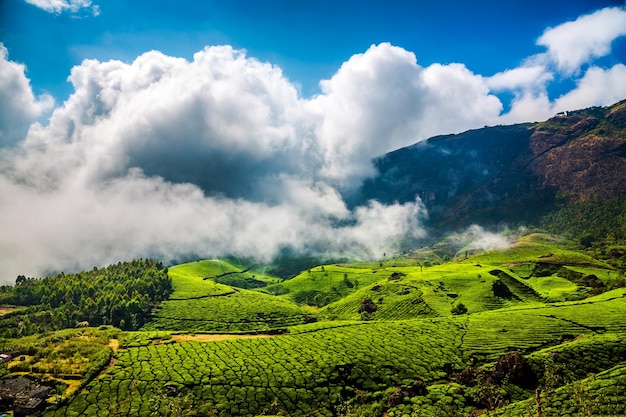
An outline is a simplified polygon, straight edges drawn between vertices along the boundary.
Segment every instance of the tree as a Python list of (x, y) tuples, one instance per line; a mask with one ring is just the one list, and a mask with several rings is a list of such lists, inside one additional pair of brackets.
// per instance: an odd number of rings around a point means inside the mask
[(459, 315), (466, 314), (468, 310), (466, 306), (462, 303), (458, 303), (458, 304), (452, 307), (451, 313), (454, 315)]

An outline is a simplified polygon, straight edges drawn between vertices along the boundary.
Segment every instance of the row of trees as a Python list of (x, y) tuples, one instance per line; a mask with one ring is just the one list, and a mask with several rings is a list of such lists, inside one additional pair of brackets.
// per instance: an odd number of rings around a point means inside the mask
[(44, 331), (70, 327), (74, 327), (77, 323), (86, 321), (92, 326), (107, 324), (129, 330), (137, 329), (150, 319), (152, 310), (172, 292), (171, 280), (167, 274), (167, 268), (160, 263), (150, 259), (140, 259), (75, 274), (61, 274), (41, 279), (29, 278), (19, 276), (14, 287), (3, 288), (2, 297), (4, 302), (27, 307), (0, 318), (0, 334), (6, 337), (14, 337)]

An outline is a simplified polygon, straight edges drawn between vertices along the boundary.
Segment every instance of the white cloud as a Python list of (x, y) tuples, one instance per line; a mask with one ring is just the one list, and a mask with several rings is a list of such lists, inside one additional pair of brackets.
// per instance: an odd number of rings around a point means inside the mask
[[(613, 40), (626, 35), (626, 10), (619, 8), (605, 8), (590, 14), (584, 15), (575, 20), (547, 29), (537, 41), (538, 45), (546, 46), (548, 51), (526, 58), (520, 67), (503, 71), (488, 78), (487, 85), (495, 92), (513, 92), (513, 97), (509, 111), (501, 116), (501, 123), (513, 123), (544, 120), (562, 110), (574, 110), (594, 105), (607, 105), (623, 99), (626, 95), (621, 87), (624, 83), (620, 69), (621, 64), (609, 69), (603, 69), (594, 64), (595, 59), (610, 54)], [(576, 88), (557, 99), (550, 98), (551, 82), (559, 83), (564, 81), (576, 83)], [(587, 69), (583, 71), (584, 65), (590, 65)]]
[(554, 100), (550, 100), (545, 89), (534, 90), (530, 88), (521, 90), (512, 101), (510, 110), (505, 114), (501, 116), (501, 121), (506, 124), (545, 120), (559, 112), (586, 108), (593, 106), (606, 106), (626, 98), (626, 65), (618, 64), (608, 69), (592, 66), (587, 69), (582, 77), (576, 81), (576, 87)]
[[(384, 42), (348, 59), (330, 79), (321, 82), (321, 94), (306, 100), (298, 95), (297, 87), (284, 77), (279, 67), (258, 61), (229, 46), (207, 47), (188, 61), (151, 50), (131, 62), (87, 60), (72, 69), (70, 77), (75, 92), (53, 112), (48, 124), (34, 123), (52, 103), (50, 97), (35, 98), (22, 66), (8, 60), (5, 47), (0, 49), (0, 143), (0, 249), (4, 255), (0, 267), (0, 282), (11, 282), (17, 274), (38, 275), (48, 271), (74, 270), (140, 256), (156, 256), (169, 260), (193, 254), (198, 256), (243, 255), (269, 259), (285, 247), (322, 254), (345, 253), (374, 258), (398, 250), (397, 242), (424, 236), (423, 220), (427, 213), (421, 201), (386, 206), (375, 202), (350, 209), (341, 196), (373, 171), (371, 158), (438, 134), (458, 132), (485, 125), (545, 119), (560, 110), (608, 104), (626, 96), (626, 67), (622, 64), (606, 69), (591, 65), (577, 81), (576, 88), (556, 100), (550, 100), (546, 87), (557, 77), (550, 72), (549, 59), (556, 59), (569, 71), (595, 57), (620, 33), (609, 21), (622, 11), (607, 9), (543, 33), (548, 53), (528, 58), (520, 67), (485, 78), (459, 63), (419, 66), (413, 53)], [(583, 53), (574, 54), (570, 40), (592, 18), (614, 28), (590, 37), (601, 41), (582, 43)], [(47, 2), (48, 11), (58, 13), (94, 7), (85, 2)], [(483, 248), (502, 241), (476, 227), (466, 233)], [(492, 91), (512, 91), (514, 95), (509, 112), (502, 114), (503, 105)]]
[[(262, 174), (289, 172), (294, 157), (301, 152), (294, 125), (297, 120), (297, 94), (278, 68), (245, 57), (243, 53), (228, 47), (210, 47), (196, 54), (192, 62), (154, 52), (143, 54), (131, 64), (114, 61), (102, 62), (88, 60), (73, 69), (70, 79), (76, 90), (63, 106), (56, 109), (48, 126), (34, 126), (23, 145), (27, 156), (20, 160), (25, 181), (35, 182), (35, 178), (64, 178), (68, 169), (78, 170), (85, 182), (96, 182), (109, 177), (124, 174), (129, 167), (138, 167), (152, 175), (159, 175), (175, 182), (204, 181), (200, 185), (210, 191), (240, 196), (250, 192), (242, 188)], [(47, 160), (40, 154), (54, 152), (57, 160)]]
[(547, 29), (537, 41), (538, 45), (546, 46), (550, 57), (561, 71), (569, 74), (578, 72), (581, 65), (588, 63), (591, 59), (601, 57), (611, 53), (611, 44), (616, 38), (626, 35), (626, 10), (617, 7), (602, 9), (588, 15), (584, 15), (573, 21), (567, 22), (553, 28)]
[(8, 51), (0, 42), (0, 148), (13, 145), (24, 137), (29, 125), (33, 122), (45, 111), (53, 107), (53, 99), (48, 95), (44, 95), (38, 98), (34, 97), (29, 81), (25, 75), (25, 66), (8, 60)]
[(608, 69), (604, 69), (593, 66), (588, 69), (580, 80), (578, 80), (576, 88), (556, 100), (553, 107), (555, 112), (589, 107), (594, 106), (604, 106), (609, 105), (626, 98), (626, 65), (622, 64), (618, 64)]
[(139, 256), (157, 256), (168, 261), (192, 254), (203, 257), (236, 254), (269, 259), (285, 247), (322, 254), (345, 253), (372, 258), (397, 249), (397, 242), (403, 238), (415, 238), (425, 234), (420, 221), (426, 214), (421, 202), (386, 206), (376, 203), (350, 210), (333, 184), (318, 174), (324, 163), (319, 140), (313, 128), (321, 115), (312, 113), (277, 67), (249, 58), (230, 47), (211, 47), (197, 53), (192, 62), (155, 52), (144, 53), (132, 63), (87, 61), (73, 69), (70, 78), (76, 92), (53, 112), (48, 125), (32, 124), (25, 140), (0, 154), (0, 246), (5, 256), (0, 266), (0, 281), (11, 282), (17, 274), (38, 275), (51, 271), (82, 269)]
[(478, 250), (482, 251), (507, 248), (512, 244), (512, 241), (503, 235), (491, 232), (478, 225), (474, 224), (469, 227), (461, 233), (455, 233), (449, 236), (448, 235), (449, 242), (458, 248), (462, 248), (461, 251), (471, 250), (475, 251)]
[(436, 134), (457, 132), (495, 122), (502, 107), (498, 98), (490, 94), (483, 78), (470, 72), (466, 67), (460, 64), (442, 65), (437, 64), (424, 68), (418, 65), (414, 54), (398, 47), (385, 43), (371, 46), (365, 53), (352, 56), (331, 79), (321, 82), (322, 94), (313, 98), (306, 106), (314, 115), (315, 134), (322, 152), (324, 164), (321, 173), (327, 178), (338, 181), (356, 179), (372, 173), (370, 159), (394, 149), (408, 145)]
[(503, 124), (510, 124), (541, 121), (545, 120), (554, 115), (553, 105), (545, 92), (534, 93), (529, 91), (522, 91), (512, 100), (510, 109), (506, 114), (502, 115), (500, 119)]
[(494, 91), (513, 90), (535, 88), (541, 90), (545, 90), (546, 83), (554, 79), (553, 74), (548, 71), (544, 65), (533, 65), (531, 66), (524, 66), (498, 73), (488, 78), (486, 82), (490, 89)]
[(50, 13), (60, 14), (64, 12), (69, 12), (75, 14), (81, 11), (86, 11), (95, 16), (100, 15), (100, 9), (98, 5), (92, 5), (92, 0), (24, 0), (28, 3)]

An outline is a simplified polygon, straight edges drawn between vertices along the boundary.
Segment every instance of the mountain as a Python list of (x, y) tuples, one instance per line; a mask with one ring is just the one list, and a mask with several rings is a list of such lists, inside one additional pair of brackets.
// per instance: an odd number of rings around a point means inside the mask
[(475, 223), (487, 226), (506, 225), (538, 225), (566, 208), (596, 205), (617, 204), (626, 193), (626, 129), (626, 100), (607, 107), (595, 107), (559, 114), (545, 122), (488, 127), (451, 135), (438, 136), (389, 153), (375, 160), (377, 175), (363, 183), (357, 198), (359, 203), (372, 199), (387, 203), (414, 201), (416, 197), (420, 197), (428, 209), (430, 226), (443, 232), (463, 228)]

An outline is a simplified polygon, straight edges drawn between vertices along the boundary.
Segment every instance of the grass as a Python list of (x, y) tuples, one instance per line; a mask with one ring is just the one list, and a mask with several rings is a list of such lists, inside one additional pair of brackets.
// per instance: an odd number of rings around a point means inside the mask
[(465, 262), (482, 263), (497, 265), (516, 265), (531, 262), (535, 262), (539, 261), (548, 263), (574, 265), (581, 266), (592, 266), (603, 268), (612, 269), (612, 267), (606, 263), (580, 252), (574, 245), (574, 243), (563, 238), (551, 235), (538, 233), (534, 233), (529, 235), (521, 237), (507, 249), (489, 251), (472, 256)]
[(304, 271), (295, 277), (282, 283), (269, 286), (262, 290), (271, 294), (282, 295), (297, 303), (320, 307), (326, 305), (378, 280), (384, 275), (390, 273), (381, 268), (364, 268), (360, 266), (332, 265), (325, 265)]
[(174, 274), (178, 276), (197, 277), (201, 278), (208, 277), (214, 277), (229, 272), (239, 272), (241, 269), (224, 260), (214, 259), (209, 260), (200, 260), (174, 266), (169, 268), (170, 275)]
[(170, 268), (170, 276), (183, 279), (200, 280), (241, 288), (255, 288), (262, 287), (280, 282), (283, 279), (269, 275), (265, 273), (265, 268), (256, 267), (249, 265), (229, 262), (229, 260), (213, 259), (211, 260), (203, 260), (177, 265)]
[[(224, 415), (255, 415), (272, 412), (296, 416), (333, 414), (346, 398), (356, 402), (358, 396), (379, 393), (420, 380), (429, 386), (427, 396), (414, 404), (423, 410), (450, 402), (468, 405), (461, 386), (450, 385), (448, 368), (461, 369), (469, 366), (473, 357), (488, 362), (511, 350), (526, 352), (539, 351), (531, 360), (549, 357), (552, 351), (542, 349), (549, 344), (562, 352), (590, 352), (590, 346), (606, 346), (601, 352), (624, 352), (623, 337), (626, 327), (622, 319), (626, 311), (626, 299), (620, 298), (593, 302), (572, 302), (538, 308), (515, 307), (463, 316), (390, 321), (316, 323), (294, 327), (294, 333), (274, 337), (203, 342), (192, 341), (162, 344), (148, 344), (118, 351), (116, 365), (106, 375), (93, 382), (69, 404), (51, 415), (99, 414), (104, 412), (107, 403), (97, 400), (105, 397), (119, 405), (119, 414), (125, 414), (137, 409), (139, 414), (166, 415), (173, 399), (164, 394), (165, 387), (172, 384), (178, 386), (189, 402), (189, 408)], [(605, 365), (596, 353), (587, 360), (602, 369)], [(585, 335), (574, 342), (562, 342), (581, 335)]]
[(164, 394), (164, 387), (170, 384), (188, 388), (193, 408), (225, 415), (259, 415), (264, 411), (299, 416), (311, 414), (320, 415), (333, 415), (333, 407), (340, 402), (342, 391), (347, 387), (362, 390), (370, 390), (410, 382), (415, 376), (427, 381), (435, 381), (445, 377), (444, 367), (448, 361), (461, 365), (459, 352), (453, 347), (459, 343), (456, 327), (450, 323), (413, 323), (399, 322), (389, 327), (382, 323), (357, 326), (337, 327), (269, 338), (238, 340), (204, 343), (191, 342), (138, 347), (119, 352), (116, 366), (106, 375), (93, 383), (67, 406), (49, 415), (99, 414), (105, 411), (106, 404), (97, 398), (109, 398), (119, 405), (119, 414), (127, 414), (136, 407), (139, 411), (146, 405), (146, 414), (167, 415), (170, 399)]
[[(552, 416), (623, 415), (626, 377), (626, 288), (620, 288), (620, 273), (612, 266), (578, 251), (574, 242), (544, 234), (527, 235), (507, 249), (487, 252), (433, 266), (422, 259), (395, 259), (382, 262), (314, 266), (287, 280), (265, 275), (262, 267), (250, 268), (245, 262), (213, 260), (193, 262), (168, 268), (175, 292), (153, 312), (153, 319), (139, 331), (126, 333), (117, 345), (110, 344), (112, 337), (103, 337), (98, 349), (114, 357), (111, 367), (94, 359), (106, 372), (93, 378), (59, 409), (48, 409), (46, 416), (113, 415), (163, 416), (172, 415), (251, 416), (261, 415), (319, 416), (450, 416), (469, 415), (479, 409), (489, 416)], [(526, 385), (508, 380), (485, 382), (508, 352), (519, 352), (533, 372)], [(595, 275), (606, 285), (601, 288), (589, 288), (581, 276)], [(242, 288), (255, 279), (267, 285), (253, 290)], [(93, 340), (77, 338), (70, 343), (74, 350)], [(26, 351), (28, 364), (45, 369), (35, 361), (36, 353)], [(468, 311), (455, 315), (452, 309), (463, 304)], [(35, 338), (20, 341), (26, 346), (39, 343)], [(64, 344), (64, 333), (54, 333), (58, 343)], [(89, 380), (81, 376), (81, 388)], [(463, 374), (476, 376), (464, 381)], [(73, 366), (81, 363), (76, 356)]]
[(464, 338), (464, 350), (467, 354), (493, 360), (503, 352), (514, 350), (530, 352), (540, 346), (554, 345), (561, 341), (561, 337), (572, 338), (582, 334), (594, 334), (604, 332), (620, 332), (626, 327), (622, 319), (626, 314), (626, 298), (611, 299), (592, 302), (569, 302), (556, 305), (512, 308), (470, 315), (466, 318), (456, 318), (469, 330)]
[(290, 325), (301, 324), (311, 319), (311, 313), (292, 302), (275, 296), (216, 283), (206, 277), (216, 273), (221, 274), (222, 269), (233, 272), (240, 270), (229, 264), (211, 260), (188, 263), (170, 268), (169, 273), (172, 279), (173, 292), (169, 300), (162, 303), (153, 314), (153, 320), (143, 327), (144, 331), (243, 333), (271, 332), (284, 329)]
[(213, 332), (222, 333), (267, 332), (278, 329), (284, 329), (289, 326), (304, 323), (312, 314), (291, 302), (270, 295), (244, 290), (238, 290), (227, 295), (183, 300), (171, 300), (162, 303), (160, 309), (155, 312), (153, 320), (142, 328), (147, 331), (160, 330), (183, 332)]
[[(450, 316), (452, 307), (459, 303), (464, 303), (470, 312), (476, 312), (513, 306), (521, 303), (524, 295), (519, 293), (520, 299), (516, 298), (517, 288), (510, 288), (513, 294), (511, 298), (499, 297), (494, 294), (493, 285), (499, 278), (490, 273), (497, 266), (480, 265), (465, 263), (450, 263), (429, 267), (408, 267), (386, 268), (384, 272), (385, 278), (357, 291), (322, 309), (319, 313), (326, 313), (330, 318), (355, 320), (363, 318), (359, 311), (365, 299), (371, 299), (376, 305), (376, 311), (366, 317), (371, 320), (391, 320), (433, 316)], [(379, 272), (379, 278), (383, 272)]]
[(526, 283), (548, 301), (564, 301), (570, 296), (576, 294), (578, 291), (578, 286), (567, 279), (556, 276), (551, 276), (547, 277), (534, 277), (527, 280)]

